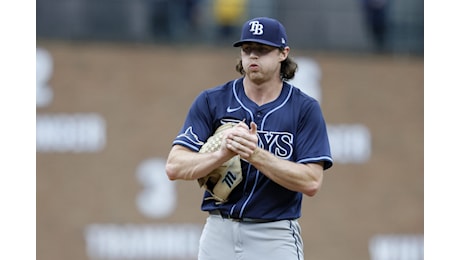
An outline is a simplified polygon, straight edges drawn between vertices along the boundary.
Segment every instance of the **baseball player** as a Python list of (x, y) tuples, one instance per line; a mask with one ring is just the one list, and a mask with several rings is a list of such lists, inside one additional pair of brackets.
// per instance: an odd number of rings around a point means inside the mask
[[(212, 196), (208, 189), (204, 193), (201, 210), (209, 212), (200, 240), (198, 260), (252, 260), (256, 259), (291, 260), (303, 259), (303, 243), (298, 219), (301, 215), (301, 204), (303, 195), (314, 196), (322, 185), (323, 171), (331, 167), (333, 163), (324, 119), (318, 102), (285, 81), (294, 78), (297, 65), (289, 56), (288, 40), (284, 26), (277, 20), (265, 17), (250, 19), (242, 27), (241, 39), (232, 45), (241, 49), (241, 57), (236, 67), (243, 77), (204, 91), (197, 96), (190, 108), (182, 128), (175, 139), (167, 160), (166, 171), (170, 180), (197, 180), (208, 175), (214, 170), (238, 155), (241, 170), (242, 180), (235, 185), (235, 177), (229, 170), (219, 182), (232, 188), (227, 198), (220, 200)], [(227, 123), (233, 123), (233, 127), (223, 130), (220, 135), (218, 149), (201, 154), (200, 150), (220, 126)]]

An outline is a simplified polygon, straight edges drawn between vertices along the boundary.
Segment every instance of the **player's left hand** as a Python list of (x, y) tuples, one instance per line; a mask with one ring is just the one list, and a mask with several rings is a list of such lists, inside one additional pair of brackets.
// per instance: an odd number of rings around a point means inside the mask
[(236, 125), (228, 135), (226, 141), (227, 148), (232, 151), (240, 155), (241, 158), (246, 159), (250, 158), (258, 147), (257, 125), (253, 122), (250, 123), (250, 128), (243, 122), (241, 122), (237, 125)]

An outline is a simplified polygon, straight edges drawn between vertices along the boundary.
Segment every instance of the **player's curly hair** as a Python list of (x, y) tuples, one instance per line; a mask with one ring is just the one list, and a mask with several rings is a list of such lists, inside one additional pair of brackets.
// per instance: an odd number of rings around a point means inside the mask
[[(285, 60), (281, 62), (280, 77), (283, 80), (289, 80), (294, 78), (296, 71), (297, 73), (298, 66), (296, 62), (288, 56)], [(245, 72), (242, 64), (242, 60), (240, 57), (235, 68), (237, 72), (244, 76)]]

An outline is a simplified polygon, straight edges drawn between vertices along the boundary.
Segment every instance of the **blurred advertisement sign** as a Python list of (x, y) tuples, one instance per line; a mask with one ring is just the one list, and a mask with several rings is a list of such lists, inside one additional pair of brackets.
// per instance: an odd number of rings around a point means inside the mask
[(185, 224), (165, 225), (167, 224), (155, 225), (138, 225), (128, 224), (124, 225), (108, 224), (95, 224), (87, 226), (85, 232), (86, 248), (87, 254), (90, 259), (165, 259), (196, 259), (198, 246), (202, 225)]
[(36, 51), (36, 107), (43, 107), (48, 105), (51, 103), (53, 96), (53, 92), (51, 88), (48, 83), (52, 75), (53, 69), (53, 61), (51, 55), (45, 49), (41, 48), (37, 48)]
[(37, 152), (96, 152), (101, 150), (104, 148), (106, 140), (106, 125), (105, 121), (100, 115), (91, 113), (85, 114), (77, 113), (75, 114), (51, 114), (37, 115), (36, 120), (36, 148)]
[[(198, 224), (161, 224), (149, 225), (129, 223), (125, 224), (98, 223), (86, 226), (84, 235), (87, 254), (90, 259), (196, 259), (200, 234), (201, 236), (202, 225)], [(167, 218), (173, 214), (177, 204), (177, 194), (175, 183), (169, 180), (165, 172), (165, 160), (161, 158), (151, 158), (141, 162), (137, 168), (136, 176), (138, 180), (144, 188), (137, 197), (136, 202), (138, 210), (145, 216), (156, 219)]]
[(371, 260), (424, 260), (424, 239), (423, 235), (403, 235), (389, 234), (391, 235), (383, 234), (379, 234), (372, 237), (369, 243), (369, 249)]
[[(335, 163), (350, 164), (360, 164), (365, 163), (370, 159), (372, 151), (371, 148), (371, 134), (369, 130), (364, 124), (341, 124), (337, 125), (331, 124), (327, 125), (332, 155)], [(320, 66), (314, 59), (306, 57), (296, 57), (295, 60), (298, 65), (298, 70), (294, 79), (289, 82), (299, 88), (303, 92), (317, 100), (320, 104), (322, 98), (321, 83), (320, 85), (322, 73)]]
[(137, 172), (137, 180), (145, 187), (139, 194), (136, 201), (139, 211), (144, 215), (151, 218), (164, 218), (170, 216), (176, 208), (177, 200), (177, 193), (175, 187), (175, 182), (170, 181), (167, 177), (165, 169), (165, 160), (158, 158), (153, 158), (142, 162), (138, 167)]
[(329, 124), (327, 126), (331, 149), (332, 156), (335, 163), (349, 164), (354, 163), (359, 164), (366, 163), (370, 159), (372, 151), (371, 142), (371, 134), (369, 130), (365, 125), (359, 124), (339, 124), (335, 125)]
[[(105, 147), (106, 139), (106, 124), (104, 118), (98, 114), (94, 113), (75, 113), (71, 114), (63, 113), (57, 114), (37, 114), (36, 119), (36, 152), (72, 152), (76, 153), (83, 152), (96, 152), (100, 151)], [(36, 47), (36, 108), (49, 106), (53, 99), (53, 91), (48, 82), (51, 78), (53, 74), (53, 59), (49, 52), (43, 48)]]

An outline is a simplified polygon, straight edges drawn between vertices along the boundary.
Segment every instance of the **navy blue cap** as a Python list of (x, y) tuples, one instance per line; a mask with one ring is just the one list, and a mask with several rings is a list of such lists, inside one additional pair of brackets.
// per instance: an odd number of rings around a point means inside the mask
[(287, 35), (284, 26), (278, 21), (274, 19), (266, 17), (258, 17), (260, 18), (255, 18), (248, 21), (243, 25), (241, 35), (241, 39), (233, 44), (234, 47), (238, 47), (247, 42), (254, 42), (263, 44), (275, 47), (287, 47)]

